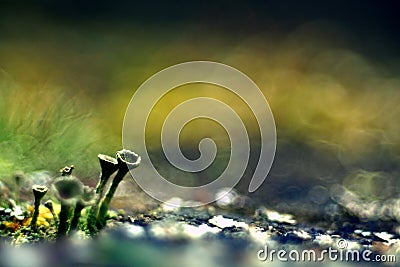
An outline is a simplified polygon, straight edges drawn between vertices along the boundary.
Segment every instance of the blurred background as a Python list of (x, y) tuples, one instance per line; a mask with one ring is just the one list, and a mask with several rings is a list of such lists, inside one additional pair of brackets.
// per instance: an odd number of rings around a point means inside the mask
[[(113, 1), (0, 1), (0, 176), (7, 180), (17, 170), (28, 172), (46, 169), (54, 173), (66, 164), (75, 164), (78, 176), (89, 179), (97, 177), (99, 170), (96, 155), (100, 153), (114, 154), (121, 146), (122, 123), (125, 110), (136, 89), (153, 74), (171, 65), (192, 60), (210, 60), (230, 65), (245, 73), (260, 87), (269, 103), (275, 118), (278, 139), (276, 157), (271, 172), (261, 188), (249, 196), (258, 204), (296, 213), (334, 213), (328, 203), (340, 194), (341, 200), (349, 191), (362, 201), (389, 201), (399, 197), (400, 145), (400, 34), (400, 4), (396, 0), (371, 1), (212, 1)], [(259, 131), (253, 115), (244, 103), (221, 88), (205, 86), (194, 90), (176, 89), (163, 100), (152, 115), (153, 121), (149, 128), (149, 146), (161, 172), (170, 173), (171, 179), (190, 184), (212, 180), (226, 167), (228, 140), (221, 127), (209, 121), (199, 121), (185, 127), (181, 137), (183, 151), (188, 157), (197, 158), (197, 141), (206, 136), (215, 137), (219, 150), (217, 160), (210, 168), (189, 180), (165, 163), (158, 139), (162, 120), (175, 105), (193, 96), (212, 96), (230, 104), (244, 120), (251, 137), (252, 153), (245, 177), (236, 188), (244, 195), (258, 159)]]

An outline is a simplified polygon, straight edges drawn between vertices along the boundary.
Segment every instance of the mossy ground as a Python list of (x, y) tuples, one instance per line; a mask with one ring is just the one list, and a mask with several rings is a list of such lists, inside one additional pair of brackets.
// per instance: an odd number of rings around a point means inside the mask
[[(296, 221), (296, 217), (279, 213), (262, 208), (246, 212), (227, 207), (223, 208), (213, 205), (196, 208), (172, 208), (165, 205), (161, 205), (145, 212), (137, 212), (127, 211), (130, 215), (120, 212), (113, 215), (108, 221), (107, 225), (96, 238), (92, 238), (81, 232), (72, 233), (69, 238), (56, 242), (54, 227), (41, 225), (35, 233), (28, 227), (22, 227), (15, 232), (2, 230), (3, 248), (7, 248), (6, 241), (20, 247), (20, 253), (27, 253), (23, 248), (29, 248), (44, 262), (44, 266), (69, 266), (73, 264), (102, 264), (116, 266), (174, 266), (178, 262), (187, 266), (197, 266), (193, 263), (201, 255), (203, 261), (220, 266), (262, 266), (266, 263), (257, 259), (257, 252), (267, 246), (272, 249), (299, 250), (309, 249), (317, 252), (327, 248), (338, 249), (338, 240), (346, 240), (349, 249), (362, 252), (367, 249), (371, 250), (371, 257), (378, 255), (391, 255), (400, 256), (400, 237), (396, 232), (383, 230), (391, 229), (396, 224), (388, 224), (380, 229), (367, 222), (356, 222), (350, 215), (343, 217), (343, 221), (337, 223), (334, 229), (325, 226)], [(338, 261), (337, 266), (364, 265), (366, 261), (357, 261), (342, 262)], [(60, 262), (49, 251), (58, 255), (69, 255)], [(330, 267), (329, 259), (317, 264)], [(268, 260), (268, 264), (279, 266), (278, 261), (272, 262)], [(395, 266), (396, 263), (389, 262), (387, 266)], [(4, 258), (10, 257), (0, 253)], [(30, 253), (27, 257), (34, 257)]]

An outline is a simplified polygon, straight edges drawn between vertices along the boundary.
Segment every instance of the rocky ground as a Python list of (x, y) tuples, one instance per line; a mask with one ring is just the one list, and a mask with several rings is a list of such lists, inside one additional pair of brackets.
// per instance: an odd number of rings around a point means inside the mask
[[(400, 230), (397, 220), (397, 200), (373, 206), (360, 203), (347, 191), (342, 191), (335, 206), (340, 215), (332, 217), (322, 216), (320, 220), (306, 216), (286, 214), (258, 205), (246, 203), (246, 198), (233, 191), (212, 205), (202, 206), (195, 208), (178, 208), (183, 202), (179, 199), (171, 199), (177, 206), (156, 203), (134, 188), (122, 185), (113, 202), (114, 215), (96, 237), (90, 237), (81, 231), (71, 232), (68, 238), (56, 241), (52, 236), (41, 235), (35, 236), (24, 230), (29, 224), (32, 208), (28, 197), (20, 196), (19, 205), (9, 198), (11, 190), (2, 184), (2, 197), (0, 203), (0, 266), (28, 266), (32, 267), (53, 266), (222, 266), (286, 266), (295, 263), (306, 266), (324, 266), (375, 265), (398, 266), (400, 251)], [(43, 211), (40, 215), (42, 233), (51, 233), (53, 218)]]
[[(398, 259), (400, 252), (400, 237), (396, 232), (374, 231), (368, 228), (375, 226), (367, 223), (344, 224), (337, 229), (332, 230), (300, 223), (291, 215), (283, 214), (261, 207), (252, 214), (241, 213), (213, 206), (194, 208), (178, 208), (166, 205), (162, 205), (150, 211), (129, 215), (117, 214), (106, 226), (95, 239), (85, 237), (82, 232), (74, 232), (69, 239), (58, 242), (42, 242), (34, 244), (23, 244), (16, 248), (9, 245), (10, 238), (4, 237), (0, 252), (1, 266), (172, 266), (264, 266), (284, 266), (297, 261), (305, 266), (316, 265), (334, 266), (363, 265), (367, 263), (363, 257), (358, 261), (351, 258), (347, 261), (346, 256), (348, 251), (357, 251), (361, 258), (364, 251), (373, 264), (377, 256), (393, 261), (388, 255), (395, 255)], [(304, 250), (315, 251), (316, 262), (302, 262), (301, 255)], [(326, 254), (322, 264), (320, 257), (323, 250), (337, 250), (330, 260)], [(288, 253), (283, 257), (289, 262), (279, 260), (277, 254), (270, 254), (272, 250), (283, 250)], [(398, 266), (396, 262), (385, 262), (389, 266)], [(267, 248), (268, 256), (264, 253)]]

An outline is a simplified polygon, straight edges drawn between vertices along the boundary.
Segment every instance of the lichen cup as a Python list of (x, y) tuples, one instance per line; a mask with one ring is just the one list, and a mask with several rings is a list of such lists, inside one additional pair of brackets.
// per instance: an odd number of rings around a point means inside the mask
[(37, 221), (39, 213), (39, 209), (41, 200), (47, 192), (48, 190), (49, 189), (45, 186), (38, 185), (34, 185), (33, 184), (32, 189), (34, 196), (34, 211), (30, 225), (32, 230), (36, 230), (37, 228)]
[(101, 202), (99, 210), (97, 217), (97, 227), (100, 228), (104, 226), (109, 205), (112, 199), (119, 184), (123, 179), (130, 169), (131, 170), (136, 168), (140, 165), (141, 158), (139, 155), (129, 150), (122, 149), (116, 153), (118, 165), (118, 171), (113, 180), (107, 192)]
[(81, 197), (84, 191), (84, 186), (82, 182), (74, 176), (69, 175), (59, 177), (54, 180), (52, 187), (55, 197), (59, 200), (61, 204), (61, 208), (59, 216), (59, 223), (57, 233), (57, 238), (61, 238), (67, 234), (69, 229), (69, 224), (71, 209), (75, 206), (77, 202)]

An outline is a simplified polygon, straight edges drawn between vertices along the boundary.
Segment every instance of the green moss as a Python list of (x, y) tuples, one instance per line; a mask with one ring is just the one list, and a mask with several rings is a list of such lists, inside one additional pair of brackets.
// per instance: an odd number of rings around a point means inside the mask
[(79, 98), (65, 94), (62, 90), (55, 88), (32, 88), (22, 87), (7, 81), (0, 82), (0, 178), (10, 178), (13, 172), (20, 170), (27, 172), (44, 169), (49, 170), (55, 170), (61, 165), (68, 164), (74, 162), (78, 168), (77, 174), (81, 177), (91, 176), (97, 172), (97, 165), (95, 156), (100, 148), (107, 151), (106, 142), (99, 142), (105, 138), (100, 128), (90, 112)]

